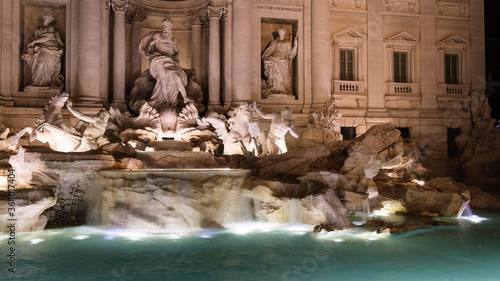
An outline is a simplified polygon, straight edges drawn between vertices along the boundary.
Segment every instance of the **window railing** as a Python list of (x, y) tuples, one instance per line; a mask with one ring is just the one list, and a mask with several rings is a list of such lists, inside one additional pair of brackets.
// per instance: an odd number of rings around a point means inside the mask
[(450, 95), (454, 96), (467, 95), (469, 94), (469, 87), (465, 85), (458, 85), (446, 84), (442, 84), (440, 85), (439, 86), (439, 95), (443, 96), (444, 95)]
[(349, 81), (333, 80), (332, 83), (333, 92), (336, 93), (364, 93), (364, 82), (362, 81)]
[(396, 94), (396, 95), (401, 94), (418, 94), (418, 84), (416, 83), (397, 83), (391, 82), (386, 84), (387, 88), (387, 94), (391, 95)]

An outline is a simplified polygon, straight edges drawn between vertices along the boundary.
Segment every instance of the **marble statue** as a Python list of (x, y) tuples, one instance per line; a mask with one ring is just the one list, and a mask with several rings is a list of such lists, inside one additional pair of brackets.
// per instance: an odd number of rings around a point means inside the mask
[(258, 108), (254, 102), (251, 106), (251, 109), (255, 111), (259, 115), (263, 118), (272, 120), (268, 134), (262, 142), (263, 148), (263, 153), (269, 155), (274, 155), (286, 153), (288, 151), (285, 140), (285, 135), (289, 132), (293, 137), (298, 138), (298, 130), (294, 121), (291, 119), (293, 111), (290, 107), (285, 107), (280, 113), (276, 112), (272, 113), (266, 113), (259, 108)]
[(343, 137), (341, 133), (340, 119), (342, 115), (337, 109), (335, 105), (335, 101), (332, 95), (329, 100), (324, 106), (321, 112), (315, 115), (315, 121), (320, 124), (323, 130), (324, 134), (324, 138), (323, 142), (327, 144), (336, 141), (343, 140)]
[(178, 102), (178, 94), (182, 94), (183, 102), (186, 103), (193, 101), (187, 96), (186, 87), (188, 83), (188, 77), (180, 65), (179, 56), (179, 50), (175, 39), (172, 35), (172, 27), (173, 23), (171, 19), (167, 18), (162, 21), (163, 31), (158, 31), (152, 32), (145, 36), (141, 41), (139, 48), (140, 53), (150, 61), (150, 73), (156, 80), (156, 84), (149, 102), (153, 107), (158, 108), (164, 106), (177, 106)]
[(253, 113), (249, 104), (243, 103), (231, 112), (229, 114), (230, 118), (226, 121), (225, 118), (217, 117), (213, 116), (205, 117), (200, 121), (205, 124), (209, 124), (215, 128), (218, 138), (222, 140), (224, 146), (224, 150), (223, 154), (227, 155), (240, 154), (250, 155), (248, 153), (253, 151), (256, 156), (258, 153), (256, 138), (260, 135), (260, 130), (256, 122), (253, 121)]
[(290, 63), (295, 57), (297, 53), (297, 36), (295, 37), (293, 47), (289, 40), (285, 39), (286, 31), (283, 27), (277, 30), (279, 37), (273, 40), (265, 50), (262, 55), (262, 60), (264, 64), (264, 74), (267, 78), (267, 86), (263, 91), (263, 95), (267, 96), (271, 94), (278, 94), (293, 95), (292, 90), (290, 72)]
[[(108, 142), (103, 136), (110, 115), (106, 110), (102, 110), (97, 114), (92, 116), (86, 115), (72, 108), (72, 103), (68, 101), (69, 95), (65, 91), (53, 97), (51, 101), (46, 106), (42, 112), (41, 117), (37, 120), (35, 128), (25, 127), (13, 137), (16, 141), (26, 133), (30, 133), (30, 142), (37, 140), (43, 143), (47, 143), (51, 149), (61, 152), (82, 152), (97, 149)], [(73, 115), (82, 121), (74, 127), (67, 126), (64, 122), (61, 111), (65, 104), (67, 104), (67, 108)]]
[(101, 109), (97, 114), (93, 115), (86, 115), (74, 109), (72, 103), (69, 99), (66, 103), (67, 109), (76, 117), (82, 121), (88, 123), (85, 129), (81, 138), (80, 144), (75, 148), (74, 152), (80, 152), (98, 149), (101, 146), (110, 142), (105, 138), (103, 136), (107, 127), (107, 124), (109, 120), (110, 114), (107, 110)]
[(60, 75), (61, 69), (61, 60), (64, 50), (64, 45), (60, 36), (56, 29), (54, 28), (55, 18), (52, 14), (45, 13), (43, 17), (43, 26), (36, 29), (30, 41), (27, 46), (28, 47), (27, 52), (20, 57), (27, 62), (31, 69), (32, 76), (30, 84), (32, 86), (57, 86), (61, 85), (63, 77)]
[(11, 130), (2, 123), (0, 123), (0, 152), (16, 152), (17, 150), (17, 140), (13, 140), (15, 136), (8, 136)]

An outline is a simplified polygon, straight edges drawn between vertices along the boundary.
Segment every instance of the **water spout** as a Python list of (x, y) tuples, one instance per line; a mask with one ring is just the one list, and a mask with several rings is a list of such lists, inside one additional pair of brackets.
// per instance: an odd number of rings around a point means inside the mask
[(462, 209), (461, 207), (461, 212), (458, 213), (458, 217), (471, 217), (475, 216), (470, 207), (468, 203), (468, 201), (464, 201), (463, 204)]

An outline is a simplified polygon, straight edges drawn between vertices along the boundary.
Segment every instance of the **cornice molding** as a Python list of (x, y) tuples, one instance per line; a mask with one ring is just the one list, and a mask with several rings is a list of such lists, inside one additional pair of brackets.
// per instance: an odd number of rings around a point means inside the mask
[[(130, 4), (134, 6), (137, 10), (146, 14), (150, 14), (164, 16), (176, 16), (174, 15), (185, 16), (195, 14), (206, 7), (212, 1), (208, 0), (196, 0), (176, 1), (170, 2), (172, 1), (146, 0), (128, 0)], [(219, 0), (221, 1), (214, 1), (218, 3), (226, 1)]]

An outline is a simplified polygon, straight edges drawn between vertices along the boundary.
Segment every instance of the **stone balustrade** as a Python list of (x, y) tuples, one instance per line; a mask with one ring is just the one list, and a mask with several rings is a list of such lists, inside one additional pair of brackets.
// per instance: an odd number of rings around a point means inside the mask
[(391, 83), (386, 83), (387, 90), (387, 94), (389, 95), (400, 94), (418, 94), (418, 84), (416, 83), (399, 83), (389, 82)]
[(364, 93), (365, 88), (365, 84), (364, 81), (347, 81), (335, 80), (333, 81), (332, 82), (332, 91), (335, 93)]

